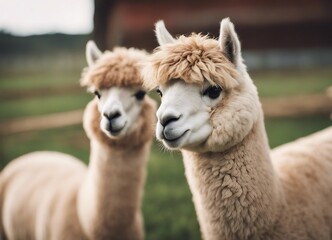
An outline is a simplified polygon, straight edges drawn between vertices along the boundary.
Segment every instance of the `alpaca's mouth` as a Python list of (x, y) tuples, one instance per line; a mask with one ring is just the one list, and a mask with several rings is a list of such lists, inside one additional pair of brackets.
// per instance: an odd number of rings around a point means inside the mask
[(123, 128), (119, 129), (113, 130), (109, 130), (110, 133), (114, 136), (115, 136), (119, 135)]
[(168, 134), (167, 131), (164, 130), (163, 132), (163, 136), (165, 140), (172, 142), (176, 141), (183, 137), (189, 130), (184, 131), (180, 136), (176, 136)]
[(116, 136), (120, 135), (120, 134), (123, 130), (125, 127), (127, 122), (123, 123), (125, 124), (118, 126), (120, 125), (112, 124), (110, 123), (108, 127), (107, 126), (107, 130), (112, 136)]
[(181, 141), (184, 137), (189, 131), (189, 129), (187, 129), (181, 134), (177, 136), (172, 134), (167, 134), (167, 132), (163, 131), (163, 138), (165, 142), (168, 146), (168, 147), (175, 148), (180, 146)]

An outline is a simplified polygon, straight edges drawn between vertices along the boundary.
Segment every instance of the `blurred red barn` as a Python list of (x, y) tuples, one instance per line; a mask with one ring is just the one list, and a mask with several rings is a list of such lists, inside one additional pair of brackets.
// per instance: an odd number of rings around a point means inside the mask
[(134, 1), (109, 1), (95, 0), (95, 28), (94, 35), (96, 40), (102, 48), (111, 48), (115, 45), (120, 45), (151, 49), (157, 46), (153, 30), (155, 22), (160, 19), (164, 19), (167, 26), (172, 35), (195, 32), (211, 33), (214, 37), (218, 37), (219, 23), (223, 17), (230, 17), (235, 24), (244, 49), (267, 49), (332, 48), (332, 0), (280, 0), (276, 1), (256, 0), (197, 1), (179, 0), (157, 1), (148, 0)]

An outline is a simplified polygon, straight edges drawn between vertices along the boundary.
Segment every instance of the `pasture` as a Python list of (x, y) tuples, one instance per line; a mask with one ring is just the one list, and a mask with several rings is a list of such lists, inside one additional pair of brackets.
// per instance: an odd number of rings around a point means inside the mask
[[(85, 89), (79, 87), (79, 80), (82, 69), (85, 65), (84, 55), (78, 55), (70, 60), (61, 60), (62, 56), (58, 56), (54, 59), (47, 59), (48, 63), (61, 63), (59, 64), (50, 64), (48, 68), (37, 59), (31, 60), (30, 65), (37, 66), (32, 69), (14, 66), (10, 68), (2, 69), (0, 73), (0, 123), (28, 116), (36, 116), (53, 113), (82, 109), (93, 96), (85, 92)], [(154, 142), (148, 166), (148, 176), (145, 191), (143, 209), (145, 219), (146, 239), (200, 239), (199, 229), (191, 197), (184, 174), (184, 170), (180, 154), (176, 152), (170, 152), (164, 149), (161, 144)], [(38, 150), (50, 150), (64, 152), (72, 155), (87, 163), (89, 158), (89, 143), (81, 125), (30, 132), (25, 132), (1, 136), (0, 143), (0, 150), (1, 168), (11, 160), (25, 153)], [(319, 93), (323, 94), (326, 88), (332, 84), (332, 68), (321, 68), (320, 69), (282, 70), (249, 72), (257, 85), (259, 94), (263, 98), (272, 98)], [(317, 131), (331, 125), (331, 121), (327, 114), (313, 116), (286, 118), (266, 118), (266, 126), (271, 148), (284, 143)], [(157, 98), (156, 94), (152, 93), (153, 97)]]

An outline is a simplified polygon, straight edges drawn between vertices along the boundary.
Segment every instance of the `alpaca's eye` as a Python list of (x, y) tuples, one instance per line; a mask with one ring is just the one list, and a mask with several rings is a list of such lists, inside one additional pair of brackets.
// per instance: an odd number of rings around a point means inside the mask
[(160, 96), (161, 98), (163, 94), (162, 93), (160, 89), (157, 89), (156, 91)]
[(207, 88), (203, 93), (204, 96), (207, 96), (212, 99), (216, 99), (220, 96), (222, 89), (222, 88), (218, 86), (211, 86)]
[(145, 92), (141, 90), (137, 92), (136, 92), (134, 96), (135, 96), (137, 100), (143, 100), (146, 93), (147, 92)]
[(94, 93), (98, 98), (99, 100), (101, 98), (101, 94), (97, 91), (94, 91)]

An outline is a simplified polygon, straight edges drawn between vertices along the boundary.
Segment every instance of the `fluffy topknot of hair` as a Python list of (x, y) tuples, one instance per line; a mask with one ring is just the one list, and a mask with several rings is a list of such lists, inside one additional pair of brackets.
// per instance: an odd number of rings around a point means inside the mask
[(83, 70), (82, 76), (80, 81), (81, 85), (89, 88), (100, 89), (106, 89), (112, 87), (121, 87), (138, 86), (142, 86), (143, 82), (142, 77), (140, 73), (140, 66), (141, 62), (145, 60), (148, 54), (144, 51), (133, 48), (126, 49), (128, 48), (118, 47), (112, 51), (108, 51), (104, 52), (100, 58), (93, 65), (88, 67)]
[(149, 89), (153, 89), (160, 84), (165, 84), (174, 79), (180, 79), (188, 83), (203, 85), (205, 79), (212, 84), (221, 86), (226, 89), (232, 88), (238, 85), (238, 74), (234, 65), (226, 57), (221, 51), (217, 40), (209, 38), (200, 34), (193, 34), (187, 37), (182, 35), (174, 43), (164, 44), (155, 49), (154, 53), (148, 57), (148, 61), (146, 62), (142, 71), (145, 86)]

